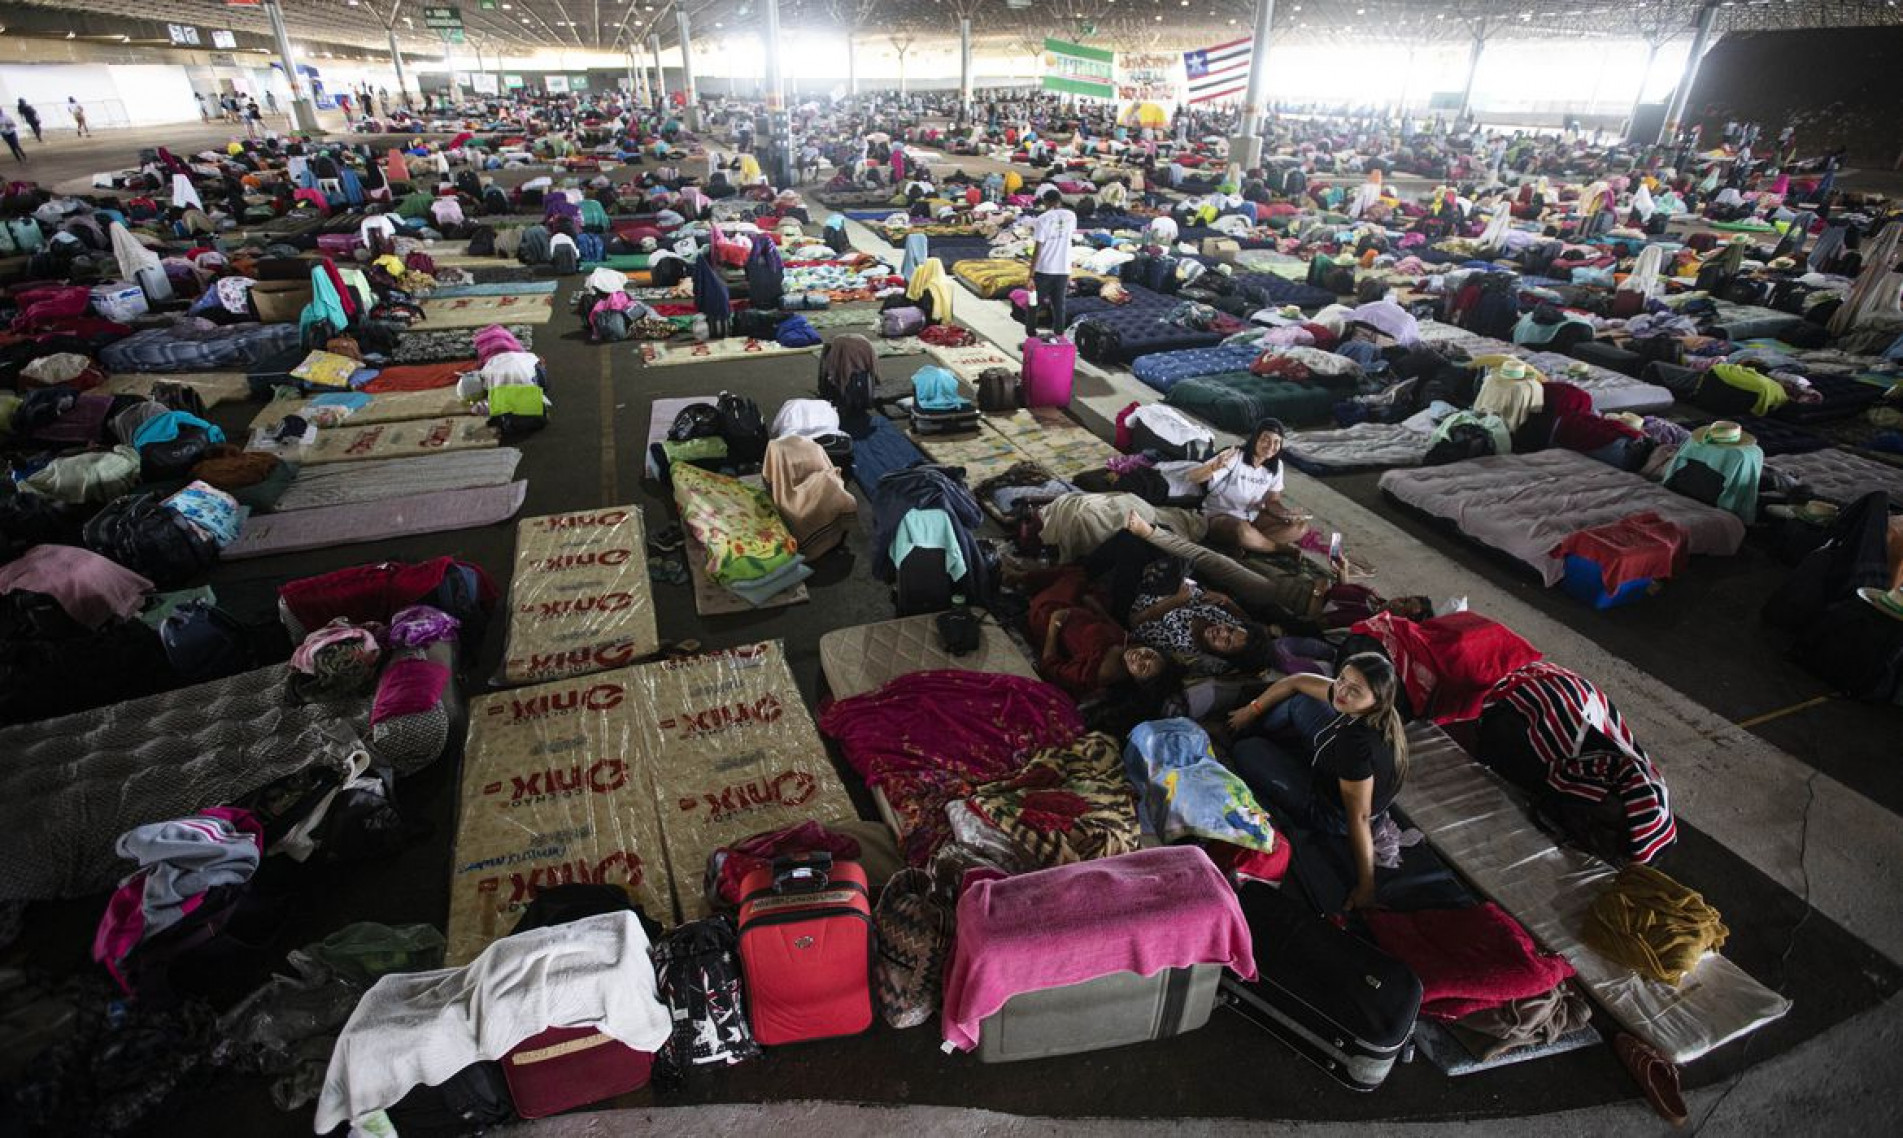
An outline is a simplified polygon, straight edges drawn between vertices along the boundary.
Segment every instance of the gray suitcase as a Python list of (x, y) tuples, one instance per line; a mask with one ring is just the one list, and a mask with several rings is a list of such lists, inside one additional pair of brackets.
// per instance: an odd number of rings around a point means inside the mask
[(978, 1056), (985, 1063), (1006, 1062), (1097, 1050), (1170, 1037), (1203, 1027), (1211, 1015), (1223, 969), (1220, 964), (1200, 964), (1143, 977), (1131, 972), (1117, 972), (1087, 982), (1018, 994), (981, 1022)]

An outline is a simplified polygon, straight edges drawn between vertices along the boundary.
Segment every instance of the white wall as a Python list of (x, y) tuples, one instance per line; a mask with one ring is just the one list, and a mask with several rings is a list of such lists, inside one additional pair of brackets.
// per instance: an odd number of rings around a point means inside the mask
[(62, 64), (58, 65), (0, 65), (0, 99), (10, 111), (22, 97), (35, 106), (48, 129), (70, 129), (71, 121), (65, 110), (68, 97), (79, 99), (93, 126), (154, 124), (197, 120), (197, 112), (190, 82), (183, 67), (167, 65)]

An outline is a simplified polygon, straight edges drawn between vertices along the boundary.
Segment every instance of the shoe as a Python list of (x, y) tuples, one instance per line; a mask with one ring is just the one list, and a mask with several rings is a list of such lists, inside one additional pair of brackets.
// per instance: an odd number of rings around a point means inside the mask
[(1659, 1116), (1676, 1127), (1685, 1125), (1689, 1112), (1681, 1094), (1678, 1067), (1664, 1059), (1653, 1047), (1628, 1034), (1621, 1034), (1614, 1041), (1615, 1052), (1641, 1087), (1648, 1102)]
[(684, 535), (679, 525), (670, 525), (649, 538), (648, 543), (652, 551), (660, 555), (669, 554), (684, 547), (685, 541)]

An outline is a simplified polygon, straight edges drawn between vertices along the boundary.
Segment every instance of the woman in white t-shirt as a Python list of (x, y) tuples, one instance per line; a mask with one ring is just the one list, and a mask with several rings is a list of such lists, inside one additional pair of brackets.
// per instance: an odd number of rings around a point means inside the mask
[(1264, 419), (1256, 425), (1246, 443), (1240, 448), (1231, 447), (1183, 475), (1191, 482), (1207, 485), (1202, 510), (1208, 522), (1211, 538), (1243, 553), (1270, 553), (1289, 547), (1300, 540), (1308, 519), (1281, 502), (1284, 482), (1281, 454), (1286, 428), (1278, 419)]

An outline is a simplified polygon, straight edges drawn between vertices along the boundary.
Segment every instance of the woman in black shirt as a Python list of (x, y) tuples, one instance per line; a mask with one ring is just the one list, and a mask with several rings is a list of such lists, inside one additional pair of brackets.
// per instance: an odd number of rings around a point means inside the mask
[(1398, 678), (1391, 660), (1377, 652), (1363, 652), (1345, 659), (1334, 681), (1319, 675), (1286, 676), (1228, 718), (1231, 728), (1239, 732), (1258, 724), (1260, 733), (1235, 743), (1232, 765), (1261, 801), (1293, 826), (1347, 837), (1358, 879), (1344, 906), (1351, 909), (1371, 904), (1375, 892), (1372, 823), (1391, 804), (1405, 775), (1407, 760), (1404, 728), (1396, 708)]

